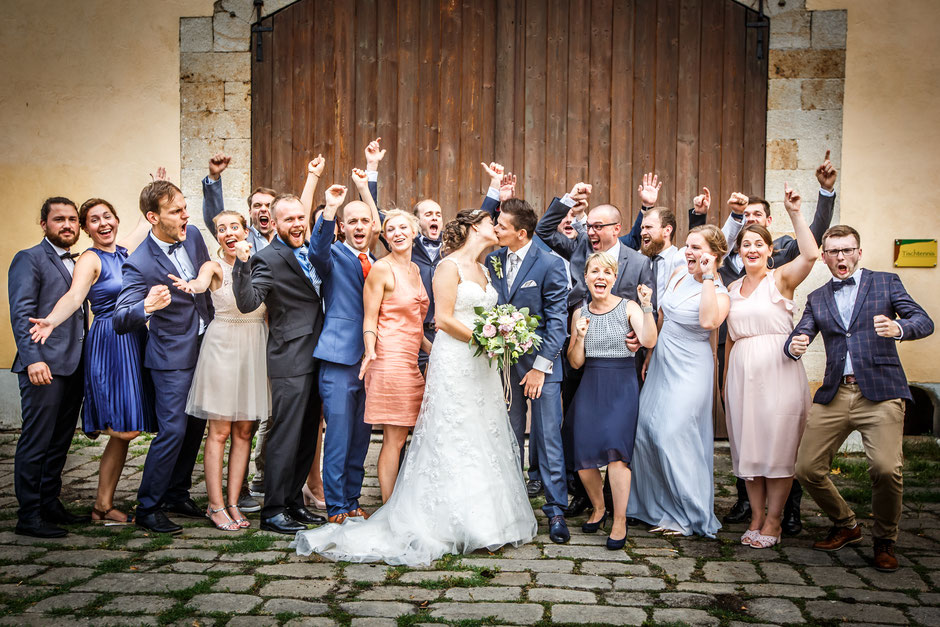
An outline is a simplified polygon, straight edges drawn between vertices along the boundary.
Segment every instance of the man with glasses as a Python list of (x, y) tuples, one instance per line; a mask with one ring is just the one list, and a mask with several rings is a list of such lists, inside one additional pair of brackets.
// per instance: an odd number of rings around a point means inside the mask
[(894, 550), (902, 508), (902, 447), (905, 400), (913, 400), (897, 353), (896, 342), (924, 338), (932, 333), (935, 325), (923, 309), (909, 296), (896, 274), (858, 268), (862, 254), (858, 231), (842, 224), (828, 229), (823, 236), (823, 258), (834, 279), (809, 294), (803, 316), (783, 348), (789, 358), (800, 359), (817, 333), (823, 334), (827, 362), (823, 384), (816, 393), (797, 456), (796, 473), (821, 509), (828, 515), (833, 524), (827, 538), (814, 544), (814, 549), (830, 552), (861, 542), (862, 535), (854, 514), (828, 477), (833, 457), (851, 431), (861, 431), (872, 482), (874, 568), (889, 573), (899, 568)]

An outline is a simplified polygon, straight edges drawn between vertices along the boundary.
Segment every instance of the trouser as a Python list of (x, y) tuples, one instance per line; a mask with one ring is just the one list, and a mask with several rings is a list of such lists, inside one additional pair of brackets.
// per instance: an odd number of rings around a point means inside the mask
[(358, 379), (359, 363), (350, 366), (328, 362), (321, 362), (319, 379), (326, 425), (323, 458), (323, 476), (324, 494), (329, 516), (353, 511), (358, 508), (364, 474), (364, 463), (370, 441), (371, 425), (364, 422), (365, 393), (363, 381)]
[(282, 514), (286, 508), (300, 508), (304, 506), (302, 490), (313, 461), (318, 443), (319, 425), (317, 408), (319, 403), (315, 371), (303, 375), (271, 378), (272, 414), (268, 422), (265, 450), (264, 500), (261, 515), (263, 520)]
[(153, 382), (158, 433), (149, 447), (138, 492), (138, 517), (151, 513), (164, 505), (174, 505), (187, 500), (192, 483), (192, 474), (207, 422), (187, 415), (185, 408), (195, 368), (176, 370), (149, 370)]
[(856, 523), (855, 515), (838, 491), (829, 476), (833, 457), (850, 433), (856, 429), (860, 432), (869, 466), (869, 475), (872, 481), (872, 511), (874, 522), (872, 533), (874, 538), (896, 541), (902, 508), (903, 480), (902, 481), (904, 399), (895, 399), (879, 402), (871, 402), (863, 396), (857, 384), (845, 384), (840, 386), (833, 400), (828, 405), (816, 404), (812, 406), (798, 453), (796, 468), (797, 475), (815, 501), (837, 527), (853, 527)]
[(270, 416), (256, 422), (253, 428), (253, 435), (256, 439), (251, 458), (255, 466), (255, 472), (252, 479), (252, 484), (253, 488), (261, 488), (264, 483), (264, 477), (267, 437), (270, 420)]
[(14, 487), (19, 506), (18, 517), (23, 520), (39, 517), (42, 510), (58, 499), (62, 484), (61, 476), (76, 426), (83, 395), (83, 371), (80, 366), (72, 375), (55, 375), (49, 385), (34, 386), (25, 372), (18, 374), (23, 422), (21, 434), (17, 442), (14, 461)]

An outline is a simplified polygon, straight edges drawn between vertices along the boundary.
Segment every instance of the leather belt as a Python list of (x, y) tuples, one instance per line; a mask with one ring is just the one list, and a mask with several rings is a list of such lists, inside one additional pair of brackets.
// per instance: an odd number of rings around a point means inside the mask
[(841, 379), (841, 385), (848, 385), (857, 384), (857, 378), (853, 375), (844, 375)]

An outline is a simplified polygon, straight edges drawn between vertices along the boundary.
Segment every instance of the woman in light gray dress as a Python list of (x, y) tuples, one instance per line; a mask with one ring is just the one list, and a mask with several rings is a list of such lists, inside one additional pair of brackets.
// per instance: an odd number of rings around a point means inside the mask
[(709, 340), (712, 330), (717, 329), (726, 317), (730, 306), (727, 290), (715, 278), (719, 261), (727, 251), (726, 241), (720, 230), (711, 224), (693, 228), (687, 237), (685, 255), (688, 264), (674, 272), (660, 304), (660, 337), (648, 360), (645, 382), (640, 394), (638, 423), (634, 450), (632, 482), (627, 515), (655, 526), (655, 530), (674, 535), (697, 534), (713, 538), (720, 526), (714, 512), (712, 405), (714, 384), (713, 354)]

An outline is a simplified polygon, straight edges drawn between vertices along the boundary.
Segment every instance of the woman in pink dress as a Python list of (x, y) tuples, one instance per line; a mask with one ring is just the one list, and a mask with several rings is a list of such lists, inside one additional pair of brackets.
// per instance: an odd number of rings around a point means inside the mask
[(754, 224), (744, 226), (737, 238), (737, 245), (747, 274), (729, 286), (730, 304), (726, 363), (725, 404), (734, 473), (745, 480), (752, 513), (750, 526), (741, 539), (742, 544), (766, 549), (780, 541), (782, 512), (794, 476), (796, 456), (810, 403), (807, 379), (802, 363), (788, 358), (783, 351), (784, 343), (793, 327), (794, 289), (807, 277), (819, 255), (818, 246), (800, 211), (801, 201), (798, 192), (785, 186), (785, 206), (793, 225), (800, 252), (799, 257), (777, 268), (767, 268), (773, 252), (773, 243), (767, 228)]
[(418, 368), (418, 349), (430, 354), (431, 344), (423, 334), (423, 322), (429, 306), (429, 299), (422, 282), (418, 266), (411, 261), (413, 243), (418, 231), (417, 218), (398, 209), (386, 212), (383, 227), (383, 234), (390, 248), (390, 254), (374, 263), (366, 280), (363, 292), (364, 317), (363, 322), (364, 355), (359, 378), (365, 378), (366, 398), (364, 422), (383, 425), (383, 441), (378, 460), (378, 475), (383, 503), (391, 496), (398, 475), (400, 455), (409, 431), (415, 424), (422, 402), (425, 381)]

